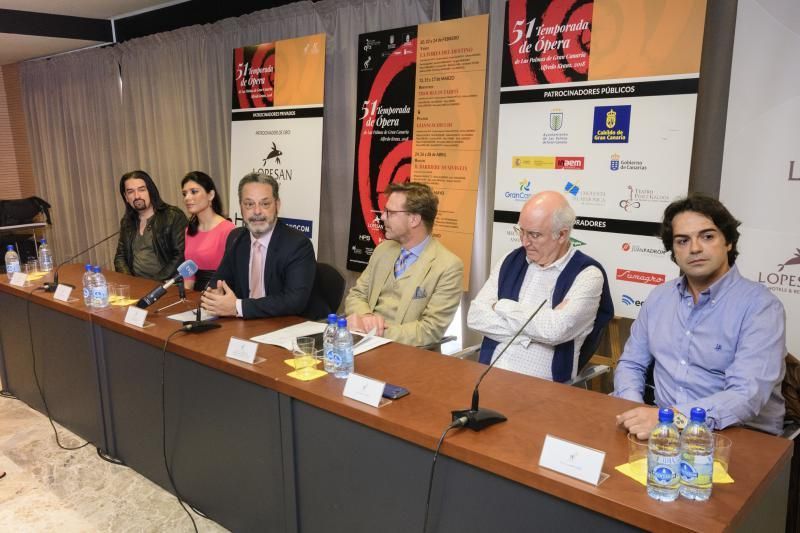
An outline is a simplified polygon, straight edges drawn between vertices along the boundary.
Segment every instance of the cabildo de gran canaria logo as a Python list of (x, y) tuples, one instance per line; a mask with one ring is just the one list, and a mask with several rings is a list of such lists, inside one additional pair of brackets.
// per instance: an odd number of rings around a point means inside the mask
[(595, 106), (594, 111), (593, 134), (592, 143), (628, 143), (629, 137), (631, 109), (631, 105), (622, 105), (618, 106)]

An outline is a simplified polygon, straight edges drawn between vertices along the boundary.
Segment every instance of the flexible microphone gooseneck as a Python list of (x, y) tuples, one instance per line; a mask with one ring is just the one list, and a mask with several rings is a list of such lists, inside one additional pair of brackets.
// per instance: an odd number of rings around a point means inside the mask
[(41, 287), (47, 292), (55, 292), (58, 285), (58, 271), (61, 267), (106, 241), (119, 234), (121, 232), (116, 231), (82, 251), (74, 255), (68, 259), (62, 262), (56, 267), (52, 283), (48, 282), (44, 283)]
[(136, 306), (143, 309), (148, 307), (163, 296), (172, 285), (179, 282), (182, 282), (184, 278), (193, 276), (198, 270), (196, 263), (192, 260), (187, 260), (177, 268), (177, 275), (154, 289), (149, 293), (143, 297), (137, 302)]
[(537, 314), (547, 301), (546, 298), (536, 309), (494, 360), (482, 374), (478, 380), (473, 391), (471, 409), (457, 410), (452, 411), (452, 420), (455, 421), (463, 417), (467, 417), (467, 422), (463, 426), (475, 431), (479, 431), (489, 426), (508, 420), (505, 416), (493, 410), (479, 407), (479, 387), (483, 379), (499, 360), (522, 332)]

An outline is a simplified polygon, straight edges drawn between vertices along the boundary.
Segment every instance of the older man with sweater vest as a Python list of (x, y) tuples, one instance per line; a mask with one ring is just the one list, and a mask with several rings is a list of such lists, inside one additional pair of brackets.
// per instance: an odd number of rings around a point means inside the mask
[(364, 332), (376, 329), (376, 334), (404, 344), (422, 346), (440, 341), (458, 307), (463, 289), (463, 262), (431, 235), (438, 208), (438, 199), (427, 185), (417, 183), (389, 184), (385, 192), (388, 196), (381, 218), (384, 224), (386, 240), (376, 247), (365, 270), (347, 296), (345, 304), (349, 328)]
[(471, 305), (468, 314), (468, 326), (485, 335), (481, 348), (480, 361), (487, 365), (496, 358), (542, 302), (547, 302), (497, 363), (498, 367), (558, 382), (564, 382), (574, 378), (581, 364), (589, 358), (596, 348), (602, 330), (613, 316), (613, 305), (605, 272), (599, 262), (571, 247), (570, 234), (576, 215), (562, 194), (555, 191), (545, 191), (534, 196), (523, 206), (516, 229), (523, 245), (505, 256), (492, 270), (489, 278)]

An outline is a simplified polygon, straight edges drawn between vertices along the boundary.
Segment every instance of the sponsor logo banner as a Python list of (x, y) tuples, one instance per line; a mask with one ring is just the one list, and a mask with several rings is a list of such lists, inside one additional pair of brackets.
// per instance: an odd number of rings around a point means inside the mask
[[(574, 227), (576, 229), (613, 233), (618, 233), (651, 237), (659, 234), (660, 230), (660, 223), (654, 222), (636, 221), (617, 219), (577, 216)], [(494, 210), (493, 221), (503, 223), (516, 224), (519, 218), (519, 211)]]
[(643, 254), (653, 256), (662, 256), (668, 253), (664, 248), (647, 247), (636, 244), (626, 242), (622, 244), (621, 248), (623, 252), (630, 253)]
[(500, 104), (513, 104), (517, 103), (601, 99), (690, 94), (698, 93), (699, 78), (693, 77), (680, 79), (630, 83), (593, 85), (582, 85), (578, 87), (550, 88), (543, 88), (539, 87), (525, 90), (503, 91), (500, 98)]
[(504, 196), (515, 201), (519, 202), (523, 202), (528, 200), (533, 194), (532, 189), (532, 184), (530, 180), (520, 180), (518, 183), (518, 188), (513, 190), (508, 190), (504, 192)]
[(644, 302), (643, 300), (639, 300), (624, 293), (621, 298), (622, 303), (627, 306), (631, 306), (640, 307), (642, 306)]
[(666, 280), (666, 276), (662, 274), (616, 268), (616, 280), (653, 285), (658, 285), (663, 284)]
[(512, 156), (512, 168), (547, 170), (584, 170), (584, 157), (580, 156), (569, 157), (567, 156)]
[(631, 105), (621, 105), (617, 106), (595, 106), (594, 111), (593, 134), (592, 143), (628, 143), (630, 127), (631, 109)]
[(271, 176), (281, 183), (281, 220), (303, 232), (316, 246), (319, 215), (321, 175), (325, 52), (325, 33), (306, 36), (233, 49), (232, 88), (229, 214), (237, 224), (242, 220), (238, 200), (238, 181), (247, 173), (256, 172)]
[(643, 160), (622, 159), (619, 153), (615, 153), (610, 156), (610, 165), (609, 163), (610, 170), (615, 172), (620, 171), (638, 171), (645, 172), (648, 168), (646, 164)]
[(313, 232), (313, 221), (309, 220), (298, 219), (282, 217), (278, 219), (288, 226), (293, 228), (299, 231), (304, 234), (307, 238), (311, 239)]

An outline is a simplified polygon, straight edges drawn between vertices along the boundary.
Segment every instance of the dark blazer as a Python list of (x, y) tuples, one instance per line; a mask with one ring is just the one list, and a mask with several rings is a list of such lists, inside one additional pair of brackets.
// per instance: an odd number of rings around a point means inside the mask
[(212, 278), (210, 286), (215, 286), (217, 280), (224, 280), (242, 302), (242, 311), (244, 319), (296, 315), (303, 315), (311, 299), (316, 270), (316, 263), (312, 242), (300, 232), (277, 221), (268, 248), (264, 276), (265, 297), (256, 299), (249, 298), (249, 267), (251, 244), (249, 231), (245, 228), (235, 228), (229, 235), (226, 242), (226, 250), (216, 274)]

